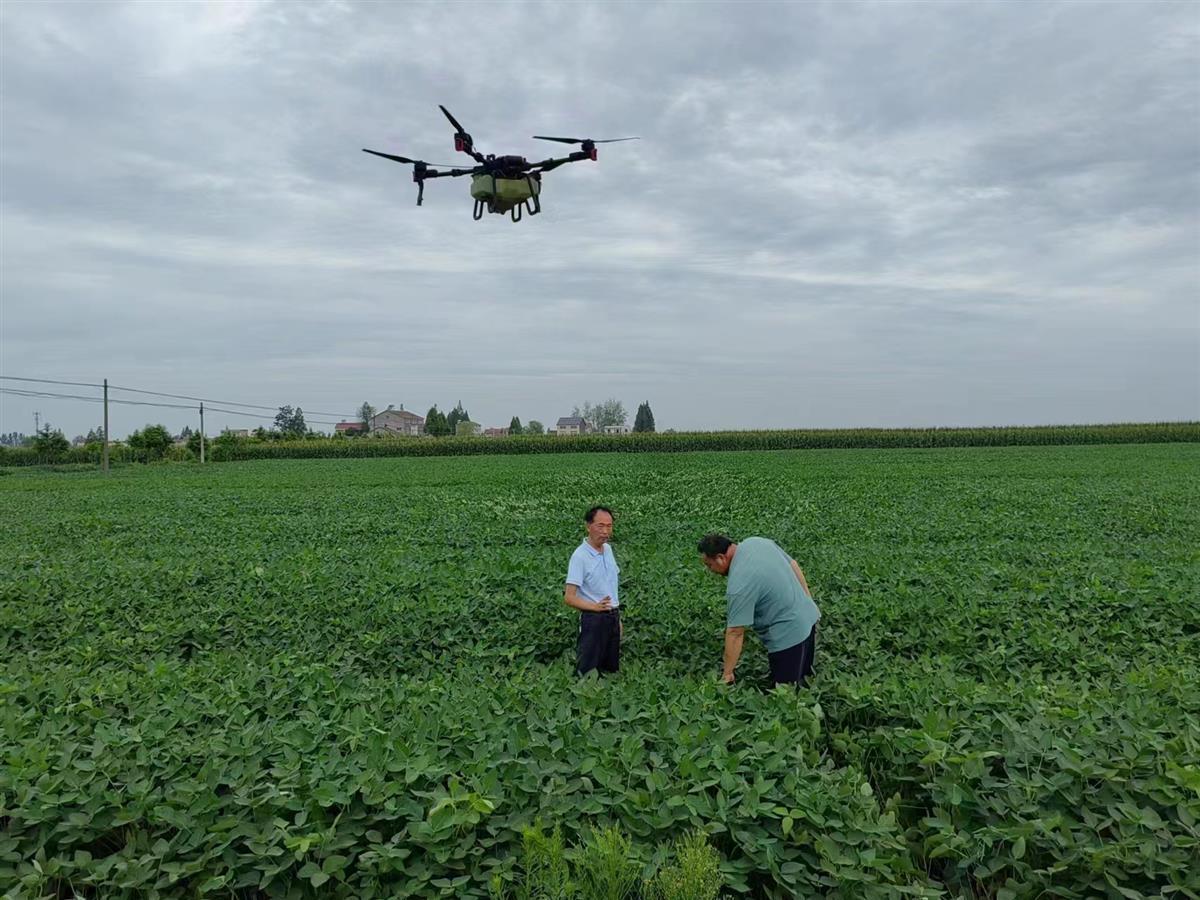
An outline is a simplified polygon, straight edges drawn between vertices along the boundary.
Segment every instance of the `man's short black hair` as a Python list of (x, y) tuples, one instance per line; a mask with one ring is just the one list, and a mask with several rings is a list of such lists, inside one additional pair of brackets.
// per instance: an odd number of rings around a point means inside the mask
[(615, 516), (610, 508), (603, 506), (594, 506), (585, 513), (584, 519), (587, 524), (593, 523), (596, 514), (600, 512), (606, 513), (615, 520)]
[(703, 555), (710, 558), (726, 552), (733, 543), (727, 536), (719, 533), (708, 533), (699, 542), (697, 546), (698, 551)]

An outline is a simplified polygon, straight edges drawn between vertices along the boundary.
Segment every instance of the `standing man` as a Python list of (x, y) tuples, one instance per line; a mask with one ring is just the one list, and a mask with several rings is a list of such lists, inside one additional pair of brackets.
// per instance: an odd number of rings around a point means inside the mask
[(707, 534), (697, 544), (703, 563), (711, 572), (727, 577), (727, 625), (725, 635), (723, 681), (733, 684), (735, 668), (741, 655), (746, 627), (753, 626), (767, 648), (773, 684), (803, 684), (812, 671), (819, 610), (811, 598), (804, 574), (796, 561), (768, 538), (750, 537), (737, 544), (722, 534)]
[(587, 538), (571, 555), (565, 584), (564, 603), (581, 611), (580, 627), (577, 649), (577, 675), (583, 675), (596, 668), (602, 673), (616, 673), (619, 668), (620, 645), (623, 629), (620, 621), (618, 591), (619, 568), (608, 542), (612, 536), (613, 514), (607, 507), (595, 506), (584, 515)]

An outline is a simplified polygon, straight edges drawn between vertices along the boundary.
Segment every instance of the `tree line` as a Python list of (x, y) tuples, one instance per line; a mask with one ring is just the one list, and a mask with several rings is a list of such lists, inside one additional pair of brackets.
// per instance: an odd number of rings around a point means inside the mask
[[(435, 403), (424, 416), (423, 433), (432, 436), (467, 436), (475, 433), (478, 427), (470, 417), (460, 400), (450, 412), (444, 414)], [(583, 419), (597, 431), (609, 426), (624, 426), (629, 418), (622, 401), (611, 398), (594, 404), (587, 402), (573, 408), (572, 415)], [(510, 435), (541, 435), (547, 431), (542, 421), (532, 419), (523, 424), (518, 416), (513, 415), (507, 430)], [(638, 406), (632, 432), (655, 432), (654, 417), (648, 402), (643, 402)], [(358, 410), (357, 421), (361, 424), (360, 433), (369, 433), (377, 413), (376, 408), (365, 401)]]
[[(32, 437), (16, 431), (0, 435), (0, 446), (31, 448), (40, 456), (50, 459), (62, 458), (72, 446), (63, 432), (47, 423)], [(325, 437), (307, 426), (302, 408), (286, 405), (279, 408), (272, 429), (256, 428), (253, 433), (255, 440), (266, 441)], [(435, 403), (426, 414), (423, 430), (429, 436), (471, 436), (478, 429), (460, 400), (449, 413), (442, 413)], [(163, 424), (147, 424), (144, 428), (132, 432), (124, 442), (130, 447), (143, 452), (148, 459), (162, 459), (177, 440)], [(621, 401), (612, 398), (594, 404), (589, 402), (573, 408), (572, 415), (584, 419), (597, 432), (608, 426), (623, 426), (629, 417)], [(533, 419), (523, 424), (518, 416), (513, 415), (508, 428), (509, 435), (543, 435), (546, 431), (543, 422)], [(647, 401), (638, 406), (632, 432), (643, 433), (655, 431), (654, 416)], [(104, 441), (104, 428), (97, 426), (75, 440), (87, 449), (101, 449)], [(361, 433), (368, 433), (377, 413), (374, 407), (364, 401), (358, 412), (358, 420), (362, 425)], [(199, 456), (201, 436), (186, 425), (179, 436), (193, 454)], [(237, 439), (227, 430), (216, 438), (205, 438), (206, 448), (214, 441), (228, 441)]]

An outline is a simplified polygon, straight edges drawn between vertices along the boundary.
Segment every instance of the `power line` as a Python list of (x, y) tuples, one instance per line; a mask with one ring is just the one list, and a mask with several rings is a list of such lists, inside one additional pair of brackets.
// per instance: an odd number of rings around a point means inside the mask
[[(219, 400), (119, 386), (108, 384), (109, 391), (115, 390), (169, 398), (191, 400), (199, 403), (212, 404), (215, 408), (219, 406), (226, 407), (233, 406), (272, 411), (277, 411), (281, 407)], [(0, 376), (4, 380), (60, 385), (83, 386), (102, 388), (103, 384), (10, 376)], [(334, 424), (346, 420), (356, 420), (358, 414), (333, 413), (310, 410), (310, 415), (332, 417), (335, 421), (326, 424)], [(110, 399), (110, 403), (121, 403), (138, 405), (136, 401)], [(190, 409), (195, 407), (167, 404), (157, 404), (169, 408), (186, 408)], [(229, 410), (221, 410), (233, 414), (245, 414)], [(89, 399), (91, 398), (71, 397), (71, 399)], [(139, 405), (156, 405), (151, 403), (143, 403)], [(24, 396), (40, 396), (32, 393)]]
[(0, 380), (8, 380), (62, 385), (95, 387), (100, 388), (104, 386), (102, 384), (67, 381), (62, 381), (46, 379), (29, 378), (25, 378), (13, 376), (0, 376)]
[[(19, 396), (43, 398), (68, 399), (99, 403), (104, 403), (103, 398), (80, 395), (57, 393), (6, 388), (0, 388), (0, 393), (11, 394)], [(109, 403), (140, 406), (149, 406), (192, 410), (197, 408), (189, 405), (160, 403), (141, 401), (123, 400), (110, 398)]]
[[(99, 397), (8, 388), (0, 388), (0, 393), (35, 398), (70, 399), (103, 404), (103, 399)], [(108, 402), (112, 404), (195, 410), (195, 406), (147, 401), (136, 401), (110, 398)], [(243, 411), (223, 409), (216, 407), (206, 407), (206, 411), (219, 412), (234, 415), (246, 416), (267, 421), (273, 421), (274, 417)], [(319, 419), (305, 419), (316, 424), (338, 424), (339, 421)]]
[[(267, 416), (256, 413), (233, 410), (223, 409), (206, 405), (205, 412), (219, 412), (233, 415), (237, 415), (260, 419), (266, 421), (273, 421), (277, 417)], [(318, 424), (339, 424), (340, 421), (320, 419), (309, 419), (306, 415), (305, 420), (306, 424), (310, 422)]]
[[(256, 409), (269, 410), (278, 410), (279, 407), (229, 401), (215, 400), (208, 398), (203, 398), (117, 386), (110, 384), (108, 389), (181, 399), (185, 399), (226, 406), (238, 406)], [(340, 419), (346, 418), (345, 414), (316, 411), (311, 411), (313, 415), (336, 417)]]

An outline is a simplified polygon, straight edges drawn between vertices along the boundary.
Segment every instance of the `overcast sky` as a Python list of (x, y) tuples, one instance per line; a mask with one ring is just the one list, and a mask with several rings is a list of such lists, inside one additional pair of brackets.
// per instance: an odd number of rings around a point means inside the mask
[[(534, 418), (550, 424), (586, 400), (650, 401), (660, 429), (1068, 423), (1200, 419), (1200, 3), (546, 3), (5, 3), (0, 14), (0, 375), (113, 384), (213, 399), (351, 415), (361, 403), (449, 410), (458, 400), (485, 427)], [(359, 152), (361, 147), (463, 165), (437, 103), (446, 104), (486, 152), (543, 158), (563, 148), (529, 139), (534, 134), (643, 139), (601, 146), (599, 162), (573, 164), (545, 176), (542, 214), (517, 224), (495, 215), (473, 222), (467, 179), (430, 182), (418, 209), (409, 168)], [(0, 394), (0, 431), (33, 431), (35, 410), (71, 437), (101, 422), (97, 404)], [(150, 422), (197, 426), (191, 411), (117, 405), (111, 411), (114, 436)], [(210, 413), (208, 431), (269, 422)], [(41, 387), (92, 395), (92, 388)]]

